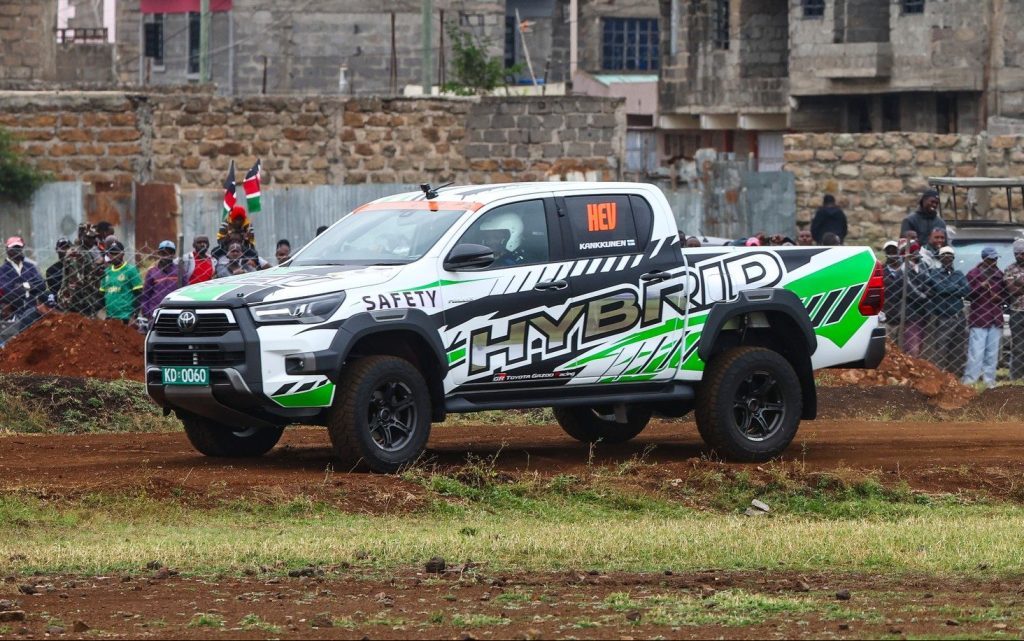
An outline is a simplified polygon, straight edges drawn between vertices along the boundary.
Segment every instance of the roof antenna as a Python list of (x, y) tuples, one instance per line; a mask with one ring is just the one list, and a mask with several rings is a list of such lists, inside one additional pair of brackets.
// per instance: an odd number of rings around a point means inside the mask
[(436, 188), (432, 188), (430, 184), (426, 183), (420, 184), (420, 188), (425, 195), (426, 199), (430, 200), (438, 198), (438, 191), (454, 184), (454, 182), (449, 182)]

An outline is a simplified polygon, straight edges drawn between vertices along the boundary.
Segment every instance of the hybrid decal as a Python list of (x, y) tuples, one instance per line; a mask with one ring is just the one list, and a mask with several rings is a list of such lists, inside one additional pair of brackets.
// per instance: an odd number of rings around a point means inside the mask
[(412, 308), (432, 308), (437, 307), (437, 290), (409, 290), (400, 292), (393, 292), (385, 294), (369, 295), (363, 296), (362, 300), (366, 311), (373, 311), (381, 309)]

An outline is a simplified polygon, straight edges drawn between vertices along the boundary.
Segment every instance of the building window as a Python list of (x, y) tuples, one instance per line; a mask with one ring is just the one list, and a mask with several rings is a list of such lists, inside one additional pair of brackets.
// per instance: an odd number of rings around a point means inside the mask
[(144, 50), (145, 56), (152, 59), (152, 66), (162, 68), (164, 64), (164, 14), (157, 14), (146, 15), (146, 22), (144, 26)]
[(802, 0), (803, 12), (803, 18), (819, 18), (824, 16), (825, 8), (825, 0)]
[(603, 46), (602, 69), (613, 71), (653, 71), (659, 69), (659, 32), (657, 19), (618, 18), (603, 18)]
[(901, 2), (903, 14), (924, 14), (925, 0), (902, 0)]
[(729, 50), (730, 40), (730, 13), (729, 0), (711, 0), (714, 4), (713, 19), (713, 37), (715, 49)]
[(187, 72), (190, 74), (199, 74), (200, 68), (200, 12), (190, 12), (188, 15), (188, 55)]
[(515, 16), (506, 15), (505, 20), (505, 40), (504, 63), (506, 69), (513, 67), (516, 62), (516, 34), (517, 28)]

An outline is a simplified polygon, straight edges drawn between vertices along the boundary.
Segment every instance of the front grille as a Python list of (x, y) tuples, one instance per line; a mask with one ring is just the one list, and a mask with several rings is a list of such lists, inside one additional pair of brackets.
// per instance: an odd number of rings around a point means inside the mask
[(157, 335), (171, 337), (210, 337), (221, 336), (237, 327), (232, 321), (227, 312), (197, 313), (197, 321), (193, 330), (187, 333), (182, 332), (177, 323), (180, 310), (162, 310), (153, 328)]
[(154, 365), (169, 365), (228, 366), (245, 364), (245, 351), (222, 351), (218, 345), (182, 345), (178, 346), (162, 345), (151, 349), (149, 362)]

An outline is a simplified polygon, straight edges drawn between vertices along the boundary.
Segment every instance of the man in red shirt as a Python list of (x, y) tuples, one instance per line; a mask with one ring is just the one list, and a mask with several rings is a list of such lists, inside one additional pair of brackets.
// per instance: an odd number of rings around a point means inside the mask
[(970, 329), (966, 370), (962, 382), (968, 385), (976, 384), (981, 378), (986, 387), (994, 387), (996, 371), (999, 359), (1000, 342), (1004, 320), (1002, 306), (1007, 297), (1007, 288), (1003, 274), (998, 267), (998, 253), (994, 247), (987, 247), (982, 250), (982, 261), (966, 275), (971, 292), (969, 297), (971, 302), (968, 323)]
[(188, 255), (184, 258), (184, 277), (189, 285), (207, 281), (213, 279), (214, 275), (214, 259), (210, 257), (208, 253), (210, 243), (208, 236), (196, 236), (193, 242), (193, 252)]

